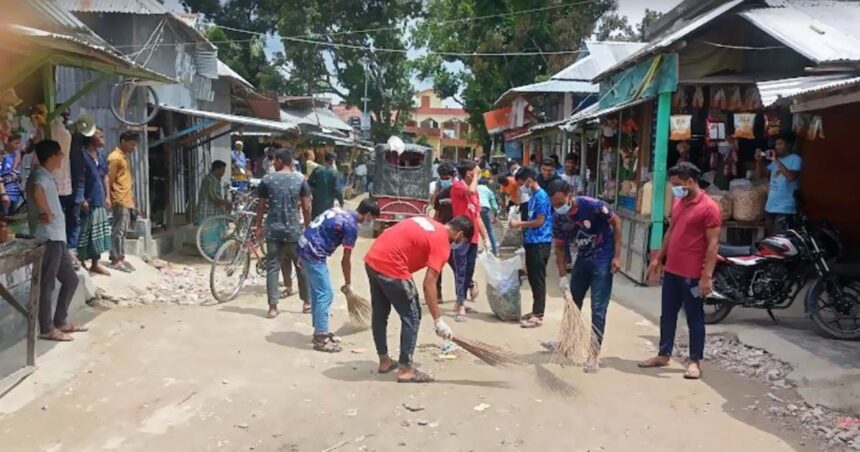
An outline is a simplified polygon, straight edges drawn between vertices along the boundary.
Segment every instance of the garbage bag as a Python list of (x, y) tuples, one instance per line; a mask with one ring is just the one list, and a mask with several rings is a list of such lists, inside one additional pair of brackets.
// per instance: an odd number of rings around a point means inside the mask
[(520, 248), (512, 257), (500, 258), (488, 253), (482, 253), (478, 259), (484, 270), (486, 277), (486, 291), (488, 302), (492, 312), (500, 319), (504, 321), (518, 320), (521, 315), (521, 297), (519, 271), (522, 267), (522, 259), (520, 255), (525, 252)]
[[(523, 238), (522, 229), (517, 229), (509, 228), (506, 222), (501, 225), (501, 230), (502, 228), (500, 247), (511, 248), (517, 249), (523, 246)], [(516, 219), (520, 218), (519, 208), (515, 206), (509, 207), (508, 215), (508, 219), (516, 218)]]

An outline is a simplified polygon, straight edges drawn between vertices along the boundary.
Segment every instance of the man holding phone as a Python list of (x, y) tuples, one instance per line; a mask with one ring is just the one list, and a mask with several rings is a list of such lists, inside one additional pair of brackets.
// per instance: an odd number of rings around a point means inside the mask
[(682, 306), (685, 310), (690, 339), (689, 362), (684, 373), (684, 379), (700, 379), (701, 372), (700, 362), (703, 358), (705, 338), (704, 299), (714, 290), (712, 277), (716, 262), (720, 236), (721, 216), (718, 204), (699, 188), (698, 180), (700, 175), (699, 169), (690, 162), (683, 162), (668, 170), (675, 200), (671, 212), (671, 223), (660, 251), (650, 264), (648, 274), (652, 282), (659, 281), (662, 274), (662, 300), (660, 326), (660, 342), (658, 355), (640, 363), (638, 367), (647, 368), (663, 367), (668, 365), (673, 351), (678, 313)]
[(766, 231), (768, 236), (783, 232), (788, 228), (792, 218), (797, 214), (797, 207), (795, 194), (799, 186), (799, 178), (802, 165), (802, 160), (800, 156), (791, 153), (791, 146), (794, 138), (790, 135), (786, 134), (776, 139), (774, 149), (765, 151), (757, 149), (755, 154), (756, 164), (756, 173), (759, 178), (770, 177), (770, 185), (767, 202), (765, 207)]

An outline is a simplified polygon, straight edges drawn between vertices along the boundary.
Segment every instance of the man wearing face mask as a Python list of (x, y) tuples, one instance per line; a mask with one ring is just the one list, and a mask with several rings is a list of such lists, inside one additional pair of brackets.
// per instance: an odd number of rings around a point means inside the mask
[(300, 262), (307, 278), (311, 302), (312, 323), (314, 327), (313, 346), (315, 350), (326, 352), (341, 352), (341, 340), (329, 330), (330, 307), (334, 297), (326, 261), (340, 245), (344, 246), (341, 264), (345, 284), (340, 290), (345, 294), (351, 294), (351, 253), (357, 239), (359, 225), (364, 225), (379, 217), (380, 210), (374, 198), (365, 198), (359, 205), (356, 211), (334, 207), (325, 211), (310, 223), (298, 241)]
[[(416, 344), (421, 315), (417, 289), (411, 274), (426, 268), (423, 284), (423, 293), (429, 311), (433, 319), (437, 336), (448, 341), (454, 334), (442, 318), (437, 297), (436, 280), (452, 249), (469, 242), (474, 232), (474, 223), (467, 217), (459, 215), (445, 225), (425, 217), (414, 217), (400, 222), (385, 231), (373, 244), (365, 256), (366, 270), (369, 279), (373, 311), (372, 324), (373, 337), (379, 359), (378, 372), (382, 374), (398, 369), (397, 382), (423, 383), (433, 381), (431, 376), (413, 367), (412, 357)], [(387, 324), (392, 305), (401, 318), (400, 355), (397, 362), (388, 356), (387, 337)]]
[(535, 172), (529, 168), (523, 168), (516, 175), (517, 184), (529, 191), (531, 195), (528, 207), (529, 216), (526, 221), (511, 219), (508, 224), (512, 228), (524, 228), (524, 244), (527, 276), (533, 293), (533, 308), (532, 312), (523, 316), (521, 323), (522, 328), (533, 328), (541, 326), (545, 308), (546, 292), (546, 269), (551, 251), (552, 233), (552, 209), (549, 197), (545, 191), (538, 185)]
[(473, 279), (479, 243), (482, 239), (483, 249), (489, 249), (487, 233), (480, 216), (481, 207), (478, 191), (478, 184), (480, 169), (473, 160), (462, 160), (458, 165), (457, 170), (460, 178), (451, 186), (451, 204), (453, 216), (467, 216), (475, 226), (475, 231), (469, 242), (465, 244), (464, 248), (453, 253), (455, 275), (456, 277), (455, 284), (457, 299), (455, 322), (465, 322), (467, 310), (465, 306), (467, 291), (471, 300), (474, 301), (478, 295), (477, 286)]
[[(559, 289), (563, 292), (569, 289), (574, 302), (581, 310), (586, 292), (591, 289), (592, 335), (592, 346), (598, 355), (602, 342), (605, 328), (606, 316), (612, 288), (613, 276), (620, 268), (621, 234), (615, 232), (621, 230), (621, 219), (602, 201), (588, 197), (575, 195), (574, 188), (565, 182), (560, 180), (550, 184), (549, 193), (555, 213), (553, 220), (553, 237), (556, 248), (555, 258), (559, 276)], [(578, 248), (578, 256), (568, 277), (566, 253), (572, 244)], [(596, 372), (599, 368), (597, 361), (588, 361), (584, 370), (588, 372)]]
[(712, 292), (713, 283), (712, 278), (718, 252), (721, 221), (721, 214), (717, 204), (699, 188), (698, 179), (700, 172), (696, 166), (688, 162), (683, 162), (668, 170), (675, 200), (671, 212), (671, 222), (662, 247), (649, 266), (649, 280), (656, 282), (663, 275), (661, 325), (659, 354), (639, 364), (643, 368), (662, 367), (668, 365), (673, 350), (678, 313), (682, 306), (686, 313), (690, 342), (689, 363), (684, 374), (685, 379), (700, 379), (701, 372), (700, 362), (703, 358), (705, 331), (703, 299)]

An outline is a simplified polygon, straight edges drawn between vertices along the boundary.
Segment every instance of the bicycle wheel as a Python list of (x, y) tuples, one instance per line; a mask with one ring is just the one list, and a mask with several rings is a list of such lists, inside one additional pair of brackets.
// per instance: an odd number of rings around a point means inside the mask
[(210, 289), (214, 298), (220, 302), (226, 302), (234, 299), (237, 295), (248, 275), (250, 263), (250, 258), (247, 247), (237, 239), (228, 239), (217, 252), (211, 265), (210, 274)]
[(196, 240), (197, 247), (200, 255), (209, 262), (213, 261), (215, 255), (228, 238), (232, 237), (236, 231), (236, 222), (234, 218), (228, 215), (216, 215), (205, 219), (197, 229)]

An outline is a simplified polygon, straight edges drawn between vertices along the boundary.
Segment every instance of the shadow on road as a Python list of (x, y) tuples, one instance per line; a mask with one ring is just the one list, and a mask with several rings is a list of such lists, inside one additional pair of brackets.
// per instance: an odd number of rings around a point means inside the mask
[(292, 348), (303, 350), (309, 350), (313, 348), (308, 335), (293, 331), (283, 331), (281, 332), (275, 332), (266, 336), (266, 340), (267, 342)]
[[(396, 371), (388, 374), (379, 374), (377, 371), (378, 363), (373, 361), (362, 360), (360, 361), (354, 361), (342, 362), (334, 367), (322, 371), (323, 375), (333, 380), (348, 382), (361, 382), (379, 380), (390, 380), (392, 384), (396, 384)], [(432, 385), (447, 384), (465, 386), (509, 389), (511, 386), (509, 382), (492, 380), (486, 381), (458, 379), (437, 379), (433, 382), (427, 383)]]
[(675, 378), (671, 375), (683, 374), (685, 370), (674, 368), (665, 367), (659, 368), (642, 368), (638, 367), (638, 361), (624, 359), (616, 357), (609, 357), (601, 360), (607, 367), (614, 369), (620, 372), (633, 375), (664, 379), (671, 378)]
[(224, 312), (240, 314), (245, 315), (252, 315), (265, 318), (267, 313), (267, 310), (263, 308), (255, 308), (235, 306), (225, 306), (220, 309), (220, 311)]

